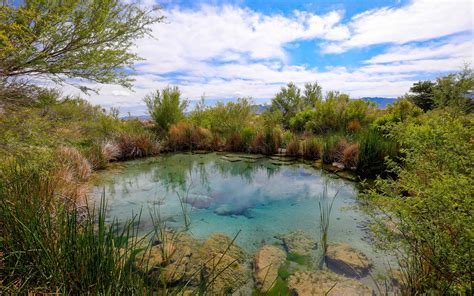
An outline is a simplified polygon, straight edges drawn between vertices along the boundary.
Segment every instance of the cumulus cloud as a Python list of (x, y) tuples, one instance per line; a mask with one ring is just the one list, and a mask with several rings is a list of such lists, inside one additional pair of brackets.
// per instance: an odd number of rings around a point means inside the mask
[[(385, 7), (367, 11), (352, 17), (347, 22), (343, 21), (344, 11), (336, 10), (323, 14), (295, 11), (289, 14), (266, 14), (237, 6), (205, 6), (192, 10), (177, 7), (164, 12), (167, 18), (166, 22), (152, 26), (152, 36), (137, 41), (135, 51), (146, 60), (137, 65), (136, 80), (131, 91), (115, 85), (99, 85), (100, 94), (87, 97), (92, 103), (107, 106), (119, 106), (126, 110), (144, 111), (142, 98), (152, 90), (171, 84), (179, 86), (186, 98), (197, 99), (203, 94), (211, 98), (232, 98), (246, 96), (257, 98), (271, 98), (281, 86), (292, 80), (300, 86), (309, 81), (317, 81), (327, 90), (334, 89), (349, 93), (352, 97), (371, 96), (395, 97), (404, 93), (423, 74), (459, 70), (464, 62), (473, 62), (472, 21), (472, 3), (464, 0), (454, 1), (417, 0), (396, 8)], [(373, 45), (383, 44), (384, 48), (365, 60), (355, 62), (357, 66), (318, 68), (316, 63), (309, 65), (296, 65), (291, 62), (290, 49), (295, 49), (302, 40), (314, 43), (314, 57), (325, 58), (324, 53), (338, 54), (357, 48), (369, 48)], [(78, 93), (77, 89), (66, 87), (65, 93)]]
[(473, 27), (473, 2), (470, 0), (458, 0), (454, 1), (444, 0), (413, 0), (409, 5), (398, 8), (385, 7), (371, 10), (354, 16), (347, 25), (350, 31), (350, 37), (343, 41), (338, 43), (331, 43), (326, 46), (324, 50), (328, 53), (340, 53), (348, 50), (352, 48), (358, 48), (371, 45), (389, 43), (402, 44), (414, 41), (421, 41), (450, 35), (455, 33), (472, 31)]

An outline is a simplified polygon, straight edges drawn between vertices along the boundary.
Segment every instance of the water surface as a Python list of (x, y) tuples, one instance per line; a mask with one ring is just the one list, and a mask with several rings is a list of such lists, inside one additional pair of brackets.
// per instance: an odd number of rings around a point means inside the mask
[(210, 152), (210, 154), (174, 154), (123, 163), (123, 169), (106, 171), (102, 173), (100, 182), (95, 189), (95, 194), (99, 197), (103, 191), (108, 199), (108, 209), (109, 219), (115, 218), (122, 220), (130, 218), (132, 214), (142, 212), (140, 227), (144, 233), (151, 230), (152, 226), (149, 212), (154, 211), (167, 221), (167, 227), (182, 228), (184, 224), (180, 200), (187, 201), (186, 206), (191, 222), (189, 232), (198, 239), (204, 239), (211, 233), (222, 232), (232, 237), (240, 231), (236, 242), (251, 254), (264, 244), (271, 244), (277, 241), (275, 236), (298, 230), (303, 230), (317, 241), (319, 240), (319, 203), (324, 186), (328, 187), (329, 198), (336, 195), (330, 218), (329, 242), (346, 242), (363, 252), (374, 261), (376, 270), (383, 270), (383, 255), (376, 253), (370, 242), (370, 234), (367, 229), (368, 217), (358, 208), (356, 184), (305, 164), (287, 164), (265, 158), (256, 160), (250, 159), (238, 160)]

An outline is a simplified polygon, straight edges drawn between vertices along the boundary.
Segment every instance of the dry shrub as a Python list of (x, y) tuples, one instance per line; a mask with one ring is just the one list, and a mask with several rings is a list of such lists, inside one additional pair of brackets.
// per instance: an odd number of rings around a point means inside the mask
[(226, 144), (226, 150), (230, 151), (239, 152), (244, 151), (244, 147), (241, 135), (239, 134), (241, 133), (235, 132), (237, 133), (233, 133), (229, 139), (227, 139)]
[(194, 139), (193, 144), (194, 145), (196, 149), (210, 149), (213, 140), (213, 136), (210, 130), (201, 127), (197, 127), (196, 130)]
[(85, 155), (89, 161), (92, 166), (94, 170), (98, 170), (106, 168), (107, 164), (111, 161), (115, 161), (121, 157), (121, 151), (119, 146), (116, 142), (110, 141), (106, 141), (101, 143), (96, 143), (89, 148), (85, 151)]
[(282, 141), (281, 130), (274, 128), (275, 129), (266, 128), (265, 130), (257, 132), (254, 136), (251, 142), (250, 147), (250, 151), (254, 153), (259, 153), (269, 155), (277, 153)]
[(153, 155), (158, 154), (160, 150), (159, 144), (154, 140), (152, 136), (146, 133), (140, 134), (129, 134), (123, 133), (116, 137), (115, 141), (120, 151), (120, 155), (116, 158), (122, 160), (127, 159), (131, 159)]
[(79, 152), (76, 148), (63, 146), (58, 149), (58, 154), (57, 154), (60, 165), (60, 167), (66, 169), (71, 173), (71, 177), (80, 181), (85, 181), (89, 177), (92, 172), (92, 167), (88, 160)]
[(191, 124), (184, 122), (180, 122), (171, 126), (168, 133), (168, 144), (170, 148), (174, 150), (195, 149), (208, 149), (212, 146), (213, 138), (212, 133), (207, 129), (195, 126)]
[(121, 153), (120, 148), (118, 144), (112, 141), (106, 141), (101, 144), (101, 151), (104, 157), (108, 161), (112, 161), (116, 160), (120, 157)]
[(92, 172), (92, 167), (88, 160), (76, 149), (72, 147), (65, 147), (65, 146), (58, 149), (57, 155), (59, 164), (52, 174), (52, 181), (56, 195), (60, 196), (62, 199), (67, 200), (73, 203), (80, 200), (84, 200), (89, 190), (89, 186), (85, 183)]
[(361, 126), (361, 124), (359, 120), (357, 119), (353, 119), (355, 120), (350, 121), (347, 126), (347, 129), (352, 132), (356, 132), (356, 131), (360, 130)]
[(342, 157), (342, 163), (346, 166), (344, 167), (351, 168), (356, 167), (359, 153), (359, 145), (360, 144), (356, 143), (348, 146), (343, 150)]
[(291, 156), (299, 156), (300, 154), (300, 142), (298, 138), (294, 137), (292, 137), (286, 146), (286, 155)]
[(304, 140), (302, 144), (303, 156), (306, 160), (307, 159), (313, 160), (321, 158), (321, 154), (322, 148), (319, 142), (315, 137), (311, 137)]
[(265, 145), (266, 147), (265, 140), (265, 136), (263, 132), (257, 132), (251, 141), (250, 146), (250, 151), (254, 153), (265, 153)]
[(336, 142), (336, 143), (332, 148), (332, 154), (334, 158), (333, 161), (342, 163), (343, 157), (343, 151), (351, 144), (345, 138), (341, 138), (340, 140)]

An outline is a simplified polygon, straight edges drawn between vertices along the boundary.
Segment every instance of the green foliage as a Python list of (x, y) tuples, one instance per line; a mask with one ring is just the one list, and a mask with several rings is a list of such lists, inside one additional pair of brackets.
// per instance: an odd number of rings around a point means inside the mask
[(393, 104), (388, 105), (387, 109), (385, 110), (385, 114), (375, 119), (373, 123), (374, 127), (383, 132), (389, 131), (394, 125), (407, 119), (421, 115), (423, 111), (409, 100), (410, 99), (404, 98), (400, 98)]
[(278, 127), (270, 128), (272, 127), (266, 127), (261, 130), (257, 131), (252, 140), (250, 147), (250, 152), (257, 153), (269, 155), (276, 154), (278, 150), (281, 145), (282, 138), (281, 131)]
[(168, 86), (162, 90), (158, 90), (144, 98), (148, 111), (148, 112), (158, 127), (161, 131), (168, 131), (171, 125), (176, 123), (181, 120), (184, 116), (183, 114), (188, 105), (188, 100), (181, 100), (181, 93), (178, 87), (172, 87)]
[(471, 95), (474, 88), (474, 73), (472, 69), (466, 66), (460, 73), (452, 74), (443, 77), (437, 78), (436, 83), (433, 89), (433, 98), (437, 107), (448, 107), (455, 108), (464, 112), (472, 112), (474, 108), (473, 98), (466, 98), (467, 93), (471, 90)]
[(316, 112), (316, 111), (309, 109), (302, 111), (295, 114), (295, 116), (291, 117), (289, 121), (289, 126), (292, 131), (298, 132), (302, 132), (306, 130), (310, 130), (311, 131), (314, 125), (312, 121), (315, 116)]
[(387, 218), (395, 222), (397, 235), (390, 235), (394, 231), (389, 227), (383, 227), (384, 245), (399, 248), (405, 256), (402, 265), (408, 275), (405, 280), (407, 294), (422, 294), (463, 295), (472, 293), (472, 244), (474, 237), (474, 226), (472, 217), (474, 212), (472, 195), (474, 191), (473, 178), (474, 149), (472, 140), (474, 121), (472, 116), (458, 115), (444, 111), (431, 111), (425, 115), (398, 124), (391, 134), (400, 141), (403, 148), (403, 165), (391, 162), (391, 170), (397, 174), (397, 180), (387, 179), (378, 179), (376, 188), (367, 192), (365, 196), (376, 202), (385, 214), (383, 220), (379, 220), (380, 225), (386, 225)]
[(3, 2), (0, 12), (0, 77), (12, 78), (28, 76), (45, 76), (57, 82), (64, 82), (65, 78), (78, 78), (101, 83), (116, 83), (126, 86), (130, 86), (130, 79), (127, 70), (139, 59), (137, 55), (131, 52), (133, 41), (142, 37), (150, 31), (149, 26), (164, 19), (156, 16), (157, 8), (144, 9), (138, 4), (121, 2), (117, 0), (67, 1), (25, 0), (20, 3)]
[(314, 160), (321, 158), (321, 153), (322, 149), (321, 145), (319, 141), (316, 137), (312, 137), (305, 139), (302, 143), (302, 150), (303, 156), (305, 159)]
[(433, 89), (436, 84), (429, 80), (427, 81), (421, 81), (414, 83), (410, 90), (413, 95), (409, 95), (407, 98), (414, 104), (423, 110), (426, 111), (433, 109), (435, 105), (433, 97)]
[(350, 100), (346, 94), (341, 94), (337, 92), (329, 92), (325, 100), (321, 101), (316, 104), (316, 111), (312, 120), (313, 121), (307, 125), (312, 127), (313, 131), (317, 133), (326, 133), (330, 131), (344, 131), (350, 122), (357, 119), (360, 123), (364, 123), (370, 120), (369, 115), (373, 108), (371, 104), (362, 100)]
[(208, 129), (213, 133), (225, 139), (226, 139), (237, 133), (241, 132), (242, 128), (248, 126), (253, 114), (251, 106), (251, 99), (247, 98), (240, 98), (235, 102), (227, 102), (229, 103), (218, 102), (216, 106), (212, 107), (205, 107), (203, 100), (190, 115), (189, 120), (198, 126), (200, 126)]
[(320, 101), (322, 97), (321, 92), (321, 87), (315, 82), (314, 84), (306, 83), (305, 86), (304, 95), (301, 94), (301, 89), (296, 86), (295, 84), (290, 82), (286, 87), (282, 87), (280, 91), (275, 96), (272, 100), (272, 111), (277, 111), (281, 112), (284, 126), (287, 127), (290, 125), (290, 118), (303, 110), (307, 108), (312, 108), (316, 102)]
[(134, 271), (131, 263), (137, 246), (137, 241), (128, 239), (137, 233), (138, 226), (133, 226), (133, 221), (121, 228), (114, 224), (108, 227), (105, 223), (105, 205), (103, 201), (96, 215), (89, 211), (83, 218), (76, 208), (68, 209), (67, 204), (57, 200), (54, 178), (49, 177), (55, 162), (43, 155), (40, 159), (30, 156), (26, 159), (11, 160), (1, 165), (0, 173), (0, 233), (2, 261), (1, 270), (2, 285), (0, 289), (1, 293), (24, 294), (28, 292), (42, 293), (49, 292), (68, 294), (81, 294), (85, 292), (101, 294), (141, 293), (144, 285), (144, 279)]

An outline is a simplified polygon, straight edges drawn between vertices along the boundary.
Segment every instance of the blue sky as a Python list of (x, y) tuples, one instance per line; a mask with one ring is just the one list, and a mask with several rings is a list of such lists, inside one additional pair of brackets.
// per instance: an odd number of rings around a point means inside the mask
[[(194, 100), (204, 96), (210, 99), (233, 99), (247, 95), (259, 102), (269, 101), (281, 86), (291, 81), (299, 85), (309, 82), (319, 81), (325, 91), (338, 90), (349, 94), (354, 98), (370, 96), (397, 97), (406, 93), (412, 83), (422, 79), (432, 79), (440, 75), (460, 70), (465, 63), (474, 64), (473, 5), (471, 0), (385, 0), (359, 1), (355, 0), (335, 1), (326, 0), (314, 1), (255, 0), (249, 1), (187, 1), (145, 0), (143, 5), (158, 4), (163, 8), (160, 13), (166, 17), (166, 22), (152, 26), (152, 36), (136, 41), (134, 50), (145, 60), (136, 65), (136, 82), (131, 90), (112, 85), (99, 85), (100, 92), (87, 97), (90, 101), (109, 107), (119, 107), (123, 113), (143, 114), (145, 110), (142, 100), (143, 96), (155, 89), (170, 85), (179, 85), (184, 97)], [(78, 92), (66, 86), (66, 92)]]

